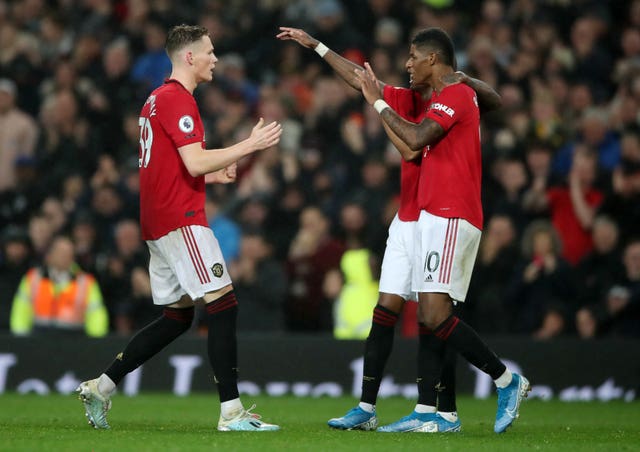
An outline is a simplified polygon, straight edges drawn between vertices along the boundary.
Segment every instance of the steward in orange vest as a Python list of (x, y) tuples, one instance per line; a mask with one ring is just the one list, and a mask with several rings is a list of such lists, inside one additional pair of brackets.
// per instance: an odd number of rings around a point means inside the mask
[(47, 265), (30, 269), (22, 279), (13, 301), (10, 323), (12, 333), (18, 335), (26, 335), (35, 330), (53, 330), (84, 331), (90, 337), (100, 337), (108, 334), (108, 316), (97, 281), (91, 274), (83, 272), (73, 261), (73, 243), (67, 237), (59, 237), (54, 240), (45, 260)]

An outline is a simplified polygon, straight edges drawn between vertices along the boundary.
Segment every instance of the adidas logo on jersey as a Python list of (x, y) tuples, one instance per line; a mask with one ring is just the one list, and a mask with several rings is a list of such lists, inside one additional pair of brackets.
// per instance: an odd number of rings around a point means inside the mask
[(431, 274), (428, 274), (426, 278), (425, 277), (425, 282), (433, 282), (433, 279)]

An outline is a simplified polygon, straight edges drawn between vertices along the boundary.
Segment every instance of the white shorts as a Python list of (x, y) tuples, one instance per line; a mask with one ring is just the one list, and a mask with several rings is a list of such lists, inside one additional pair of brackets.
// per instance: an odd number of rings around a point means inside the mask
[(177, 229), (158, 239), (146, 241), (150, 252), (149, 270), (153, 302), (157, 305), (165, 305), (177, 302), (183, 295), (187, 294), (194, 300), (203, 297), (205, 293), (215, 291), (232, 283), (217, 240), (209, 227), (192, 225)]
[(413, 247), (415, 231), (417, 225), (417, 221), (406, 222), (399, 219), (396, 214), (389, 228), (387, 241), (381, 268), (381, 272), (379, 284), (379, 292), (397, 295), (401, 297), (405, 300), (416, 300), (417, 298), (411, 290), (412, 266), (415, 252)]
[(412, 290), (417, 292), (442, 293), (448, 293), (455, 302), (464, 302), (468, 290), (481, 236), (481, 231), (462, 218), (445, 218), (432, 215), (422, 210), (416, 229), (415, 242), (415, 255), (412, 282)]

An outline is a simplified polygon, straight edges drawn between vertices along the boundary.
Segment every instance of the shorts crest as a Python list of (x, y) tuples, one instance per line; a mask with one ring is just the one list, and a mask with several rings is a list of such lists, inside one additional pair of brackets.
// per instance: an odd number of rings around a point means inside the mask
[(224, 270), (222, 264), (218, 263), (215, 263), (211, 268), (211, 270), (214, 276), (219, 278), (220, 277), (224, 274)]

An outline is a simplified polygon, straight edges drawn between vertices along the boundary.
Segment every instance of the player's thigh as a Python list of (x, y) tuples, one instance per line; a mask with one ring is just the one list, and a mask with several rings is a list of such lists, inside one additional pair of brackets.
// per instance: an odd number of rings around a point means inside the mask
[(147, 241), (150, 254), (149, 272), (152, 297), (154, 304), (159, 305), (170, 305), (177, 302), (187, 293), (181, 286), (173, 267), (170, 262), (170, 259), (163, 250), (164, 248), (159, 240), (151, 240)]
[(481, 231), (463, 219), (438, 217), (423, 211), (418, 222), (415, 236), (416, 252), (413, 263), (412, 289), (417, 292), (426, 293), (446, 293), (455, 301), (464, 301), (470, 281), (481, 235)]
[(404, 222), (399, 220), (397, 215), (390, 226), (387, 242), (382, 263), (379, 285), (379, 292), (384, 293), (398, 295), (404, 300), (415, 299), (411, 290), (411, 286), (413, 255), (413, 248), (414, 232), (417, 222)]
[(217, 240), (210, 228), (202, 226), (192, 226), (180, 228), (167, 234), (164, 244), (176, 277), (182, 289), (194, 300), (202, 297), (209, 292), (220, 291), (231, 284), (231, 280)]

